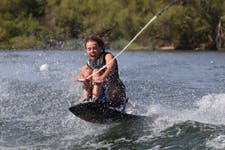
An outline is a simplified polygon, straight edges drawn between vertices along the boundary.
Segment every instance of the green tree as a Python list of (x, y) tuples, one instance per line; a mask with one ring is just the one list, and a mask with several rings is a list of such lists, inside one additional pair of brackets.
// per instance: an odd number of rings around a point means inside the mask
[[(64, 41), (82, 38), (90, 34), (97, 34), (105, 36), (112, 41), (122, 41), (119, 45), (123, 46), (136, 35), (150, 19), (166, 5), (171, 1), (169, 0), (160, 0), (156, 1), (150, 0), (123, 0), (119, 1), (111, 0), (26, 0), (0, 0), (0, 48), (30, 47), (32, 43), (34, 47), (44, 47), (49, 40), (56, 40)], [(139, 47), (151, 47), (156, 48), (167, 45), (173, 45), (178, 48), (183, 49), (214, 49), (225, 46), (225, 38), (224, 34), (225, 26), (225, 0), (219, 0), (215, 1), (209, 0), (179, 0), (166, 11), (145, 30), (135, 42)]]

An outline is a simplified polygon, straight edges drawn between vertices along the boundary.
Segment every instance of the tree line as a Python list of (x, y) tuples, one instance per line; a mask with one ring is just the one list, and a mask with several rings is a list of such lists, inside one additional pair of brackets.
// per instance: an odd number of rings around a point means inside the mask
[[(0, 49), (8, 49), (49, 48), (56, 47), (67, 48), (71, 45), (76, 47), (84, 37), (91, 34), (95, 34), (100, 36), (115, 49), (119, 49), (132, 39), (150, 19), (166, 5), (171, 1), (169, 0), (82, 0), (0, 0)], [(171, 46), (177, 49), (188, 49), (186, 50), (201, 49), (220, 50), (225, 48), (225, 0), (179, 0), (167, 10), (144, 31), (131, 46), (130, 49), (157, 49), (166, 46)]]

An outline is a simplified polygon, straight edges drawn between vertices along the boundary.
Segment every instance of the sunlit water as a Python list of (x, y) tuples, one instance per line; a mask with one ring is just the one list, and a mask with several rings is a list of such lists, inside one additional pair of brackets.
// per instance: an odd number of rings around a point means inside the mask
[[(118, 59), (120, 70), (120, 75), (127, 88), (127, 94), (130, 100), (127, 110), (128, 113), (147, 116), (145, 119), (111, 124), (94, 124), (81, 120), (69, 112), (68, 109), (72, 104), (77, 103), (82, 99), (81, 86), (80, 82), (74, 82), (74, 78), (78, 75), (80, 68), (86, 61), (87, 57), (83, 51), (0, 51), (0, 149), (6, 150), (29, 149), (27, 150), (76, 149), (148, 149), (152, 150), (171, 149), (225, 149), (225, 53), (213, 52), (164, 52), (128, 51), (122, 54)], [(40, 71), (40, 67), (46, 63), (48, 67)], [(119, 52), (113, 51), (113, 55)]]

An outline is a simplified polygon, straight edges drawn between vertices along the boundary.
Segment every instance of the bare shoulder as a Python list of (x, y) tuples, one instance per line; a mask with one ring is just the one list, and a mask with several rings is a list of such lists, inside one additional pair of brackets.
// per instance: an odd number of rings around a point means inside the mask
[(105, 55), (105, 59), (108, 60), (113, 59), (115, 57), (110, 53), (108, 53)]

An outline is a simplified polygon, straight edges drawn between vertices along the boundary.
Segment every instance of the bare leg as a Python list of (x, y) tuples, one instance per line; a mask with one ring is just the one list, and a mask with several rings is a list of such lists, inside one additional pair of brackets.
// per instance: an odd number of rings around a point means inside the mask
[[(84, 82), (83, 89), (83, 98), (86, 99), (90, 99), (92, 95), (92, 90), (93, 88), (91, 79), (86, 82)], [(90, 75), (92, 72), (86, 65), (82, 67), (81, 72), (81, 77), (84, 78)]]
[(91, 87), (89, 83), (84, 83), (83, 88), (83, 98), (86, 99), (90, 99), (92, 95), (91, 92), (92, 94), (92, 85)]
[[(93, 77), (93, 82), (92, 97), (94, 99), (96, 99), (102, 95), (103, 89), (103, 84), (101, 83), (94, 83), (95, 80), (99, 80), (98, 79), (101, 73), (96, 73)], [(94, 73), (98, 71), (98, 69), (94, 69), (93, 72)]]

